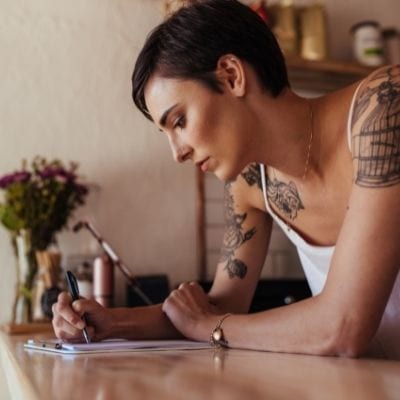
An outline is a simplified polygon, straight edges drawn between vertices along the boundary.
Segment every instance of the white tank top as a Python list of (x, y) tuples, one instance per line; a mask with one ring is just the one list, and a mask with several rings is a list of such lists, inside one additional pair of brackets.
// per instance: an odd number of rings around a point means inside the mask
[[(260, 164), (261, 179), (264, 198), (267, 211), (281, 228), (289, 239), (297, 249), (302, 266), (313, 296), (318, 294), (322, 291), (325, 284), (334, 251), (336, 246), (319, 246), (311, 245), (306, 241), (294, 230), (289, 227), (270, 207), (267, 196), (267, 190), (265, 166)], [(381, 322), (370, 349), (369, 355), (377, 357), (383, 357), (400, 360), (400, 273), (398, 273), (392, 292), (384, 312)], [(351, 121), (354, 102), (359, 86), (358, 86), (353, 96), (348, 119), (347, 130), (349, 147), (351, 150)]]

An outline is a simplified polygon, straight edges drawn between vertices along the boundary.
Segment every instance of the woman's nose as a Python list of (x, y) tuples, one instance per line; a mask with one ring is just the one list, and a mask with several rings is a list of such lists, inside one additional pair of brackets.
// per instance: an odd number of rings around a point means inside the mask
[(174, 151), (174, 158), (176, 162), (182, 163), (189, 159), (192, 153), (192, 150), (188, 148), (179, 148), (175, 150)]
[(189, 146), (183, 144), (179, 144), (174, 141), (175, 140), (170, 140), (170, 144), (172, 151), (174, 160), (177, 162), (181, 163), (185, 161), (190, 158), (193, 151)]

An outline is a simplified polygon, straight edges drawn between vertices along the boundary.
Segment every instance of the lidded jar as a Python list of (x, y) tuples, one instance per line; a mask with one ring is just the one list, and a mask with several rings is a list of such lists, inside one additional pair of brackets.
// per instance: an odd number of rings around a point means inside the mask
[(353, 36), (353, 40), (354, 54), (357, 61), (362, 65), (376, 67), (383, 65), (385, 60), (384, 59), (383, 42), (381, 30), (378, 22), (370, 20), (366, 21), (362, 21), (352, 26), (350, 31)]

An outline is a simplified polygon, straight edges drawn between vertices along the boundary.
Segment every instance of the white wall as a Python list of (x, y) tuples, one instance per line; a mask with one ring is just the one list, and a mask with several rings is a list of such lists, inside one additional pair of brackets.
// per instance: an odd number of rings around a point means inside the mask
[[(126, 262), (139, 274), (167, 272), (174, 283), (195, 278), (195, 188), (194, 170), (192, 166), (178, 167), (172, 162), (167, 143), (154, 128), (135, 110), (130, 97), (130, 79), (134, 60), (148, 31), (162, 19), (162, 0), (87, 0), (83, 1), (49, 0), (0, 0), (0, 175), (19, 167), (21, 158), (31, 158), (37, 154), (80, 162), (82, 174), (102, 188), (91, 195), (88, 207), (79, 214), (89, 215)], [(326, 0), (330, 17), (332, 53), (340, 58), (348, 58), (351, 47), (347, 35), (348, 26), (357, 20), (374, 17), (384, 25), (399, 25), (400, 5), (399, 0), (365, 1)], [(10, 318), (15, 279), (14, 260), (6, 231), (0, 228), (0, 324)], [(76, 236), (66, 233), (60, 236), (60, 245), (65, 254), (90, 252), (90, 244), (85, 233)], [(119, 286), (118, 304), (123, 301), (121, 276), (118, 276)]]
[[(171, 273), (174, 282), (195, 278), (194, 166), (177, 167), (171, 160), (168, 144), (147, 120), (134, 108), (131, 98), (131, 75), (134, 61), (148, 31), (162, 19), (162, 2), (157, 0), (87, 0), (83, 1), (37, 0), (30, 2), (19, 0), (0, 0), (0, 75), (1, 79), (0, 102), (0, 175), (20, 167), (21, 158), (31, 158), (37, 154), (80, 162), (82, 174), (90, 181), (97, 183), (102, 189), (91, 196), (91, 206), (79, 214), (91, 216), (95, 224), (133, 270), (140, 274), (162, 272)], [(8, 235), (2, 226), (0, 232), (0, 324), (10, 319), (15, 277), (15, 266)], [(60, 235), (60, 244), (65, 254), (88, 252), (88, 234), (82, 233), (77, 236), (70, 233)], [(117, 302), (122, 303), (122, 289)]]

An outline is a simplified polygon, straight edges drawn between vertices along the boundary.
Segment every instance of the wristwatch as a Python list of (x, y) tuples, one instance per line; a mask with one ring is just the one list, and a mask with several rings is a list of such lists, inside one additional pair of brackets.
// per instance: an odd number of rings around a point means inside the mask
[(215, 328), (213, 330), (210, 337), (210, 342), (211, 346), (216, 347), (228, 347), (228, 341), (225, 339), (224, 334), (222, 327), (222, 324), (225, 319), (232, 315), (232, 314), (228, 313), (221, 317), (217, 323)]

